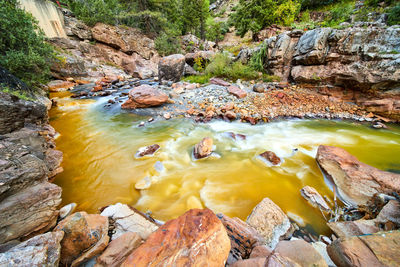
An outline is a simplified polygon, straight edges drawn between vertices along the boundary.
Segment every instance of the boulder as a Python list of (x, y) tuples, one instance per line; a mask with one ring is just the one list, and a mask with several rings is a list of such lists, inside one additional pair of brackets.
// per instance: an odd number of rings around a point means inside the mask
[(365, 205), (374, 194), (381, 193), (389, 194), (393, 192), (400, 192), (400, 174), (397, 174), (383, 171), (363, 163), (343, 149), (338, 147), (326, 146), (321, 145), (318, 150), (316, 159), (323, 171), (327, 174), (328, 178), (334, 185), (339, 196), (346, 203), (352, 205)]
[(259, 156), (263, 159), (269, 162), (273, 165), (277, 165), (281, 163), (281, 159), (273, 152), (271, 151), (268, 151), (261, 153)]
[(45, 234), (36, 236), (28, 240), (13, 247), (4, 253), (0, 253), (0, 266), (15, 266), (38, 267), (44, 266), (53, 267), (59, 267), (60, 252), (61, 248), (60, 243), (63, 238), (64, 234), (63, 232), (50, 232)]
[(168, 95), (157, 89), (149, 85), (143, 85), (136, 87), (129, 92), (129, 99), (124, 103), (120, 106), (124, 109), (129, 109), (144, 108), (156, 106), (160, 106), (168, 101)]
[(379, 228), (375, 226), (375, 225), (373, 220), (367, 221), (369, 220), (358, 220), (356, 221), (351, 221), (331, 222), (327, 223), (328, 227), (339, 237), (348, 237), (352, 236), (370, 234), (374, 233), (379, 232)]
[(216, 78), (214, 77), (210, 79), (210, 83), (213, 84), (222, 86), (227, 87), (229, 87), (231, 84), (230, 83), (219, 78)]
[(160, 148), (161, 147), (157, 144), (156, 144), (148, 146), (139, 148), (139, 149), (135, 155), (136, 158), (141, 158), (147, 156), (153, 156)]
[(381, 232), (369, 235), (357, 236), (336, 239), (332, 244), (327, 247), (328, 253), (331, 258), (336, 265), (345, 267), (349, 266), (397, 266), (400, 261), (400, 245), (398, 241), (400, 237), (400, 231), (394, 231), (390, 232)]
[(158, 54), (155, 49), (154, 41), (146, 36), (138, 29), (128, 27), (116, 26), (109, 25), (101, 23), (97, 23), (92, 29), (92, 34), (94, 39), (100, 42), (120, 50), (125, 53), (129, 55), (134, 53), (138, 54), (144, 58), (149, 59)]
[(213, 148), (213, 141), (211, 138), (207, 137), (206, 138), (202, 138), (204, 139), (199, 143), (194, 146), (193, 155), (195, 159), (200, 159), (205, 158), (211, 155)]
[(264, 267), (266, 266), (267, 258), (265, 257), (261, 257), (257, 258), (254, 258), (242, 260), (237, 261), (229, 266), (232, 267)]
[(264, 198), (253, 210), (247, 219), (247, 223), (254, 228), (260, 234), (265, 238), (266, 244), (269, 248), (273, 249), (279, 241), (280, 237), (285, 235), (288, 231), (290, 227), (290, 221), (286, 215), (273, 201), (268, 198)]
[(0, 202), (0, 244), (17, 238), (26, 237), (45, 232), (51, 228), (56, 224), (58, 213), (57, 207), (61, 202), (61, 188), (54, 184), (43, 182), (26, 188), (7, 197)]
[(260, 257), (265, 258), (269, 257), (272, 253), (272, 250), (267, 247), (263, 245), (259, 245), (254, 247), (253, 248), (249, 257), (250, 258), (258, 258)]
[(328, 267), (328, 266), (325, 260), (322, 256), (312, 245), (308, 243), (303, 240), (293, 240), (289, 241), (280, 241), (275, 248), (274, 253), (278, 253), (281, 256), (288, 258), (294, 262), (295, 262), (301, 266), (319, 266), (323, 267), (324, 266)]
[(224, 266), (230, 250), (230, 240), (222, 223), (211, 210), (206, 209), (202, 210), (198, 209), (193, 209), (176, 219), (168, 221), (149, 237), (146, 242), (134, 251), (121, 266), (147, 266), (151, 265), (156, 266), (160, 265), (165, 266)]
[(267, 259), (265, 267), (298, 267), (302, 266), (288, 258), (280, 255), (279, 253), (272, 253)]
[(374, 221), (380, 224), (393, 223), (396, 227), (400, 227), (400, 202), (396, 200), (390, 200), (382, 209)]
[(128, 256), (130, 254), (138, 247), (142, 244), (142, 240), (138, 234), (132, 232), (128, 232), (110, 242), (110, 243), (104, 252), (97, 258), (95, 267), (99, 267), (101, 266), (108, 267), (119, 267)]
[(111, 239), (114, 240), (122, 235), (127, 232), (133, 232), (138, 234), (142, 239), (146, 240), (150, 235), (152, 233), (158, 229), (158, 225), (147, 217), (142, 213), (135, 209), (125, 204), (117, 203), (117, 204), (109, 206), (104, 209), (101, 214), (102, 216), (106, 216), (110, 218), (114, 221), (114, 232)]
[(184, 56), (180, 54), (175, 54), (165, 57), (161, 58), (159, 62), (158, 69), (159, 77), (159, 81), (166, 80), (172, 81), (174, 82), (178, 82), (184, 74), (185, 64), (185, 56)]
[(301, 194), (312, 206), (317, 207), (321, 210), (327, 212), (331, 211), (330, 207), (329, 206), (324, 199), (318, 192), (315, 188), (309, 186), (305, 186), (300, 190)]
[(101, 253), (107, 246), (109, 242), (108, 229), (109, 224), (108, 222), (108, 218), (97, 214), (88, 214), (85, 212), (78, 212), (71, 215), (59, 222), (53, 231), (63, 231), (65, 234), (61, 244), (61, 265), (77, 266), (89, 260), (93, 257)]
[(232, 85), (230, 85), (227, 89), (229, 93), (235, 96), (240, 99), (241, 99), (247, 96), (247, 92), (243, 90), (236, 86)]
[[(217, 216), (225, 226), (226, 230), (231, 242), (231, 247), (230, 258), (236, 261), (242, 259), (249, 258), (250, 254), (255, 246), (259, 245), (263, 245), (265, 242), (263, 237), (253, 228), (249, 225), (238, 218), (230, 218), (220, 213)], [(228, 265), (229, 264), (233, 263), (228, 261)]]

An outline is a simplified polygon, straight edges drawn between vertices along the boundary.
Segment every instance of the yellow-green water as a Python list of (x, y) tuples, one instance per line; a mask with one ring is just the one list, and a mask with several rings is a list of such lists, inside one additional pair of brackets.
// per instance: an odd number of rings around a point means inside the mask
[[(177, 119), (153, 122), (144, 127), (137, 127), (140, 121), (145, 121), (146, 118), (116, 110), (103, 110), (105, 100), (75, 100), (64, 98), (59, 100), (59, 106), (51, 110), (51, 124), (61, 134), (57, 139), (57, 148), (64, 152), (63, 173), (57, 176), (55, 182), (63, 188), (63, 203), (77, 202), (79, 211), (97, 212), (100, 207), (119, 202), (132, 205), (144, 212), (151, 211), (155, 219), (166, 220), (174, 218), (191, 208), (207, 207), (216, 212), (220, 212), (245, 219), (251, 211), (263, 198), (268, 197), (281, 207), (289, 216), (301, 224), (309, 226), (318, 233), (328, 232), (325, 221), (319, 210), (310, 206), (300, 195), (300, 189), (306, 185), (314, 187), (324, 196), (333, 199), (333, 194), (326, 184), (315, 160), (316, 151), (320, 144), (339, 146), (344, 148), (364, 162), (381, 169), (399, 171), (400, 167), (400, 127), (391, 125), (389, 130), (375, 130), (359, 123), (327, 121), (323, 120), (297, 121), (285, 121), (253, 126), (248, 124), (217, 121), (206, 124), (196, 124), (186, 119)], [(213, 138), (217, 152), (221, 157), (197, 161), (193, 161), (191, 155), (193, 146), (206, 136)], [(280, 166), (269, 167), (255, 157), (266, 150), (273, 151), (285, 161)], [(152, 158), (138, 160), (133, 157), (139, 148), (157, 143), (162, 149)], [(151, 177), (153, 184), (148, 190), (135, 190), (135, 183), (147, 176)], [(227, 136), (226, 132), (242, 133), (248, 137), (245, 141), (234, 141)], [(162, 163), (164, 171), (156, 170), (155, 165), (158, 161)], [(292, 153), (296, 147), (298, 152)]]

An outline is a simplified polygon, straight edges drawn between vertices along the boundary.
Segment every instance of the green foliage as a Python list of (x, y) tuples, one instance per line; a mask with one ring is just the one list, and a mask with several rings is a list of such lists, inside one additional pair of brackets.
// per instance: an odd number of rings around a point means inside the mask
[(209, 81), (212, 76), (208, 74), (203, 74), (205, 75), (189, 76), (186, 77), (182, 80), (184, 81), (192, 83), (197, 83), (204, 84), (209, 83)]
[(194, 69), (199, 72), (203, 72), (205, 68), (206, 63), (204, 59), (201, 57), (196, 57), (194, 60), (195, 64), (194, 65)]
[(301, 0), (301, 6), (302, 10), (311, 9), (315, 9), (322, 6), (325, 6), (333, 4), (339, 1), (331, 0)]
[(250, 60), (250, 66), (251, 66), (256, 70), (262, 72), (265, 70), (265, 66), (268, 61), (268, 47), (267, 45), (263, 43), (260, 47), (260, 49), (253, 54)]
[(207, 39), (213, 41), (217, 43), (222, 40), (223, 40), (224, 36), (224, 35), (227, 31), (226, 28), (225, 23), (221, 22), (217, 22), (211, 17), (210, 16), (207, 20), (206, 25), (206, 35)]
[(400, 24), (400, 3), (395, 6), (396, 7), (391, 8), (388, 15), (388, 19), (387, 24), (390, 25), (396, 25)]
[(9, 87), (6, 85), (0, 83), (0, 92), (7, 93), (15, 96), (23, 100), (29, 101), (33, 101), (34, 99), (34, 98), (30, 96), (25, 92), (18, 90), (13, 90)]
[(249, 80), (253, 79), (257, 79), (259, 75), (257, 71), (256, 71), (250, 66), (245, 65), (239, 61), (233, 62), (227, 53), (218, 53), (214, 58), (208, 65), (205, 70), (206, 75), (227, 78), (233, 80), (240, 79)]
[(203, 41), (206, 37), (206, 21), (210, 15), (209, 10), (209, 0), (181, 0), (182, 24), (183, 25), (182, 30), (182, 34), (191, 33), (197, 34)]
[(178, 36), (172, 33), (162, 32), (155, 40), (155, 46), (159, 54), (163, 56), (179, 53), (181, 52), (181, 47), (180, 43), (179, 38)]
[(71, 9), (76, 16), (87, 24), (91, 26), (98, 22), (101, 22), (111, 24), (116, 24), (118, 15), (122, 9), (122, 7), (118, 0), (88, 0), (84, 1), (78, 0), (68, 0), (68, 4)]
[(19, 3), (15, 0), (10, 0), (6, 1), (0, 1), (0, 65), (1, 65), (23, 81), (29, 86), (36, 86), (40, 83), (46, 82), (49, 76), (50, 71), (49, 62), (53, 58), (54, 52), (51, 46), (45, 43), (45, 38), (43, 33), (38, 26), (36, 21), (30, 14), (19, 8)]
[(349, 21), (354, 8), (354, 3), (352, 2), (341, 2), (341, 3), (334, 5), (330, 10), (329, 14), (321, 25), (321, 26), (326, 27), (335, 27), (339, 25), (340, 23), (344, 22)]
[(278, 76), (265, 74), (263, 74), (261, 78), (263, 81), (264, 82), (278, 82), (282, 79)]
[(290, 25), (298, 14), (300, 9), (300, 4), (295, 0), (283, 0), (279, 1), (269, 0), (240, 0), (236, 10), (232, 15), (232, 22), (237, 29), (237, 33), (243, 37), (248, 31), (252, 31), (253, 35), (268, 26), (276, 24)]

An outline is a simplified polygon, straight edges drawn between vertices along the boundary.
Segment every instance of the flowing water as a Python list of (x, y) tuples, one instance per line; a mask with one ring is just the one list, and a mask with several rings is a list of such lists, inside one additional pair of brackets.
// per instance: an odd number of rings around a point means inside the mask
[[(103, 107), (108, 98), (97, 100), (76, 100), (57, 94), (60, 98), (58, 107), (51, 110), (51, 124), (61, 134), (57, 139), (57, 148), (64, 152), (63, 173), (57, 176), (55, 182), (63, 188), (63, 203), (77, 202), (79, 211), (97, 212), (100, 207), (119, 202), (132, 205), (144, 212), (151, 211), (155, 219), (164, 220), (175, 218), (189, 209), (207, 207), (216, 212), (220, 212), (245, 219), (256, 205), (265, 197), (269, 197), (287, 213), (291, 219), (317, 233), (328, 233), (325, 221), (319, 210), (309, 205), (300, 195), (300, 189), (306, 185), (314, 187), (324, 196), (333, 201), (333, 194), (327, 185), (315, 159), (317, 149), (320, 144), (339, 146), (344, 148), (364, 162), (381, 169), (396, 171), (400, 171), (400, 127), (391, 125), (389, 130), (375, 130), (363, 124), (352, 122), (341, 122), (322, 120), (291, 120), (253, 126), (248, 124), (217, 121), (205, 124), (197, 124), (187, 119), (179, 119), (156, 121), (148, 124), (144, 127), (138, 127), (140, 121), (145, 121), (149, 118), (125, 112), (118, 109), (106, 110)], [(193, 146), (206, 136), (213, 138), (217, 156), (195, 162), (191, 155)], [(154, 157), (145, 159), (135, 159), (134, 155), (139, 148), (157, 143), (162, 147)], [(267, 150), (273, 151), (284, 160), (280, 166), (268, 166), (256, 156)], [(147, 176), (151, 178), (152, 184), (148, 190), (135, 190), (135, 183)], [(233, 141), (225, 132), (233, 132), (247, 135), (246, 140)]]

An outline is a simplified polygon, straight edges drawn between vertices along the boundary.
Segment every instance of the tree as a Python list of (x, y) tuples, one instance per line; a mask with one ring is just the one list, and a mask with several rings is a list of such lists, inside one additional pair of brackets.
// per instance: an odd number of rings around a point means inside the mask
[(54, 56), (53, 50), (51, 46), (45, 42), (44, 34), (38, 26), (37, 22), (32, 15), (19, 8), (18, 0), (8, 0), (6, 1), (0, 1), (0, 65), (7, 69), (13, 74), (30, 86), (38, 85), (46, 81), (49, 76), (50, 70), (50, 62)]
[(196, 33), (200, 36), (200, 38), (204, 40), (206, 36), (206, 21), (209, 16), (209, 0), (182, 0), (181, 4), (182, 16), (182, 33), (185, 34), (189, 32)]
[(232, 16), (232, 21), (237, 30), (237, 33), (243, 37), (248, 31), (253, 31), (253, 40), (257, 33), (264, 28), (273, 24), (282, 24), (286, 25), (290, 24), (299, 13), (300, 5), (297, 0), (283, 0), (279, 1), (271, 0), (240, 0), (235, 13)]

